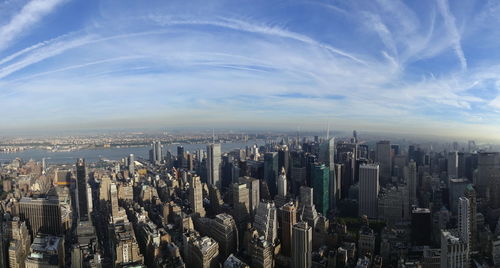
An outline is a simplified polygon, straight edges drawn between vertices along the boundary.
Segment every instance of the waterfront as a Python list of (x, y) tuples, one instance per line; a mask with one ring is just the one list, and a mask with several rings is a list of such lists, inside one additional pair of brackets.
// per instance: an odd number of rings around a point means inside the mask
[[(44, 158), (46, 158), (46, 162), (52, 164), (72, 164), (79, 158), (85, 158), (87, 162), (96, 162), (102, 159), (115, 160), (119, 160), (133, 153), (137, 158), (141, 157), (147, 159), (149, 155), (150, 146), (141, 146), (139, 147), (118, 147), (110, 148), (88, 149), (84, 149), (73, 151), (54, 152), (41, 149), (27, 149), (22, 151), (7, 153), (0, 153), (0, 163), (4, 163), (9, 162), (18, 157), (26, 161), (32, 159), (36, 161), (40, 161)], [(175, 156), (177, 151), (177, 146), (183, 146), (185, 151), (193, 152), (199, 149), (207, 150), (206, 149), (207, 144), (170, 144), (164, 145), (164, 150), (169, 151)], [(221, 147), (223, 152), (228, 152), (235, 149), (244, 148), (255, 144), (260, 145), (264, 144), (264, 141), (256, 140), (245, 143), (222, 143)]]

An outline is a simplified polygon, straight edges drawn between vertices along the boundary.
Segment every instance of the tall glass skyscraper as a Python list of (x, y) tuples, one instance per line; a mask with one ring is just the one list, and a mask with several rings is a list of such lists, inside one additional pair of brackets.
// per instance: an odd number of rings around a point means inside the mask
[(330, 177), (329, 168), (323, 164), (314, 166), (312, 175), (313, 175), (312, 181), (313, 185), (313, 189), (314, 203), (318, 212), (319, 212), (326, 216), (328, 212), (329, 208), (329, 195)]

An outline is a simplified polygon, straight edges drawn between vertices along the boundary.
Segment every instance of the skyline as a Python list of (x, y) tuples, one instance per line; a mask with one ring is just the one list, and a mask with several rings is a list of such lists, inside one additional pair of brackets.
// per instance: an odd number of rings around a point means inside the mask
[(490, 139), (497, 139), (494, 133), (500, 133), (499, 56), (495, 49), (498, 43), (500, 3), (473, 1), (420, 1), (416, 3), (391, 2), (382, 0), (347, 3), (336, 1), (214, 1), (208, 2), (153, 1), (146, 7), (137, 1), (93, 1), (47, 0), (14, 0), (0, 2), (0, 112), (5, 115), (0, 120), (0, 132), (50, 128), (54, 129), (141, 128), (168, 128), (200, 126), (214, 126), (218, 128), (323, 128), (329, 123), (334, 129), (397, 132)]

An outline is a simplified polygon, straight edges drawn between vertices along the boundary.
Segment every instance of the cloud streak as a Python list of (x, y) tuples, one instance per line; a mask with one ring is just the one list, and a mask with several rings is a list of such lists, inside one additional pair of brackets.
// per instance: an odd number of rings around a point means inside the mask
[(4, 49), (17, 38), (31, 27), (35, 25), (45, 16), (52, 12), (58, 5), (62, 4), (66, 0), (32, 0), (22, 8), (19, 13), (14, 15), (10, 21), (7, 24), (0, 27), (0, 51)]
[[(499, 68), (473, 51), (466, 50), (472, 28), (465, 24), (458, 30), (456, 21), (465, 21), (452, 3), (440, 0), (437, 5), (420, 2), (416, 4), (378, 0), (359, 4), (351, 2), (323, 10), (320, 2), (311, 4), (307, 2), (283, 3), (277, 8), (267, 1), (258, 1), (252, 4), (231, 5), (224, 0), (216, 0), (210, 4), (191, 7), (176, 1), (158, 3), (128, 9), (136, 1), (126, 0), (124, 5), (99, 6), (84, 25), (58, 32), (60, 37), (26, 41), (20, 33), (15, 36), (23, 46), (9, 40), (7, 47), (13, 53), (0, 58), (0, 111), (15, 114), (9, 119), (0, 119), (2, 126), (28, 125), (41, 122), (61, 125), (78, 118), (90, 124), (100, 118), (105, 122), (127, 122), (127, 117), (135, 118), (134, 124), (145, 122), (161, 122), (168, 118), (170, 124), (185, 124), (184, 120), (200, 125), (204, 114), (214, 122), (259, 122), (263, 125), (283, 124), (293, 125), (300, 121), (319, 125), (327, 121), (353, 124), (360, 122), (371, 127), (377, 122), (388, 131), (421, 125), (423, 129), (442, 126), (459, 128), (461, 134), (474, 133), (473, 125), (484, 124), (486, 129), (494, 129), (500, 122), (499, 91), (488, 88), (493, 84), (500, 84)], [(39, 29), (54, 34), (49, 26), (40, 22)], [(461, 68), (456, 69), (456, 57)]]

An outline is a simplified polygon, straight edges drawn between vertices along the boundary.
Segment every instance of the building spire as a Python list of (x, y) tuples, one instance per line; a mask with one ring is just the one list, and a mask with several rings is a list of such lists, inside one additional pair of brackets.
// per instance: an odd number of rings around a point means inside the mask
[(326, 140), (330, 140), (329, 139), (330, 125), (328, 121), (327, 127)]

